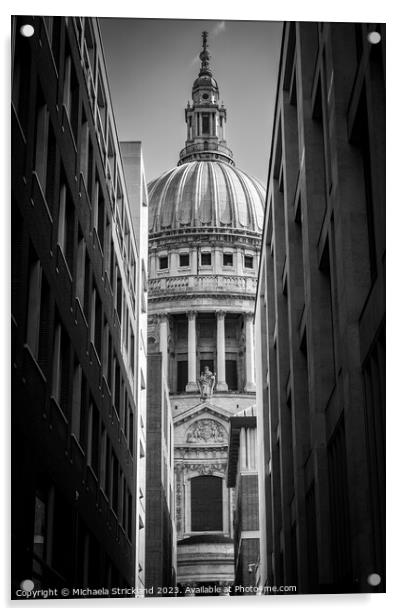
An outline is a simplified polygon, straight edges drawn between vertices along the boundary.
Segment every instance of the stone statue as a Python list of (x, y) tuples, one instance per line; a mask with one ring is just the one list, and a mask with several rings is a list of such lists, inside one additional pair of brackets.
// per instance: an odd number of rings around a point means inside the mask
[(215, 374), (210, 371), (208, 366), (205, 366), (204, 371), (202, 372), (198, 381), (198, 385), (202, 399), (208, 398), (212, 396), (215, 383)]

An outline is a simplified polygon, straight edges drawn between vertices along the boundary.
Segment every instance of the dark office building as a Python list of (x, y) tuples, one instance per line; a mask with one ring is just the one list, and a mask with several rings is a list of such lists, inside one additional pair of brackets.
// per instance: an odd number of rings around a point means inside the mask
[[(140, 573), (144, 567), (137, 546), (141, 534), (136, 505), (138, 493), (137, 457), (144, 454), (145, 435), (138, 427), (147, 408), (138, 405), (138, 341), (141, 304), (139, 255), (133, 224), (137, 205), (128, 199), (114, 121), (98, 25), (96, 19), (57, 17), (17, 17), (12, 20), (12, 302), (12, 598), (24, 580), (32, 580), (35, 588), (90, 588), (143, 585)], [(26, 24), (33, 26), (33, 35), (25, 38), (19, 29)]]
[(385, 28), (384, 24), (322, 23), (285, 23), (279, 72), (255, 319), (256, 324), (261, 548), (260, 575), (262, 584), (296, 585), (299, 593), (330, 592), (383, 592), (385, 588), (385, 170)]

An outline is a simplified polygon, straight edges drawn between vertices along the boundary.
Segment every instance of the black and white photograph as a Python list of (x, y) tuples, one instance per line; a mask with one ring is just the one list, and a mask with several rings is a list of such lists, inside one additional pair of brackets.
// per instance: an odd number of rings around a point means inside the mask
[(11, 15), (11, 408), (10, 599), (14, 602), (81, 600), (145, 601), (226, 597), (226, 605), (242, 597), (263, 599), (265, 608), (282, 596), (386, 593), (385, 403), (386, 399), (385, 261), (386, 219), (386, 23), (362, 21), (302, 21), (195, 19), (34, 15)]

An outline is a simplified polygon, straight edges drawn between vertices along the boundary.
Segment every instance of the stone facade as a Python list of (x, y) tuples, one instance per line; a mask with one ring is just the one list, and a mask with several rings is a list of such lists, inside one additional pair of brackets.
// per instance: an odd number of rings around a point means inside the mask
[(164, 594), (158, 594), (158, 587), (174, 588), (176, 584), (176, 538), (174, 482), (173, 423), (170, 401), (165, 378), (162, 369), (162, 358), (160, 353), (148, 353), (147, 420), (147, 444), (151, 453), (147, 458), (146, 469), (146, 507), (148, 523), (146, 529), (146, 561), (145, 574), (147, 593), (151, 596), (168, 596), (168, 591)]
[[(341, 23), (286, 23), (284, 29), (278, 84), (255, 318), (259, 452), (261, 554), (259, 572), (261, 585), (296, 585), (299, 593), (326, 592), (369, 592), (385, 590), (385, 180), (385, 25)], [(377, 29), (381, 43), (371, 44), (368, 35)], [(370, 586), (370, 575), (376, 573), (382, 583)]]
[[(233, 489), (233, 511), (235, 566), (234, 587), (238, 589), (234, 594), (256, 594), (256, 572), (259, 562), (259, 513), (258, 490), (257, 457), (257, 433), (256, 406), (254, 405), (230, 417), (230, 439), (228, 457), (227, 486)], [(241, 590), (247, 588), (251, 590)]]

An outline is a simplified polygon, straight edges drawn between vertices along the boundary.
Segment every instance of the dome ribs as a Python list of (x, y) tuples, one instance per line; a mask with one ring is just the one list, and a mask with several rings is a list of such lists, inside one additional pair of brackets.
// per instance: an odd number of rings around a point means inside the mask
[(185, 226), (191, 224), (191, 208), (192, 192), (191, 188), (193, 183), (196, 169), (195, 163), (190, 163), (184, 166), (184, 172), (181, 178), (175, 206), (175, 226), (179, 229), (181, 225)]
[(210, 163), (203, 163), (199, 187), (199, 218), (201, 223), (206, 225), (207, 224), (212, 225), (212, 203), (213, 197), (212, 184), (212, 180), (210, 168)]
[(150, 186), (148, 197), (149, 201), (150, 212), (149, 221), (149, 231), (155, 231), (159, 230), (160, 226), (160, 222), (162, 197), (165, 188), (164, 181), (176, 168), (164, 172), (158, 179), (152, 181), (148, 186)]
[(217, 191), (217, 209), (218, 211), (217, 226), (221, 224), (226, 226), (227, 225), (233, 224), (233, 216), (231, 208), (231, 194), (228, 182), (227, 175), (225, 171), (226, 167), (224, 164), (217, 163), (215, 167), (216, 171)]
[(258, 180), (249, 176), (239, 169), (221, 161), (209, 160), (207, 161), (192, 161), (178, 166), (165, 173), (159, 178), (151, 182), (149, 186), (150, 222), (149, 229), (151, 233), (159, 233), (188, 228), (217, 228), (221, 227), (261, 233), (264, 209), (264, 189)]

